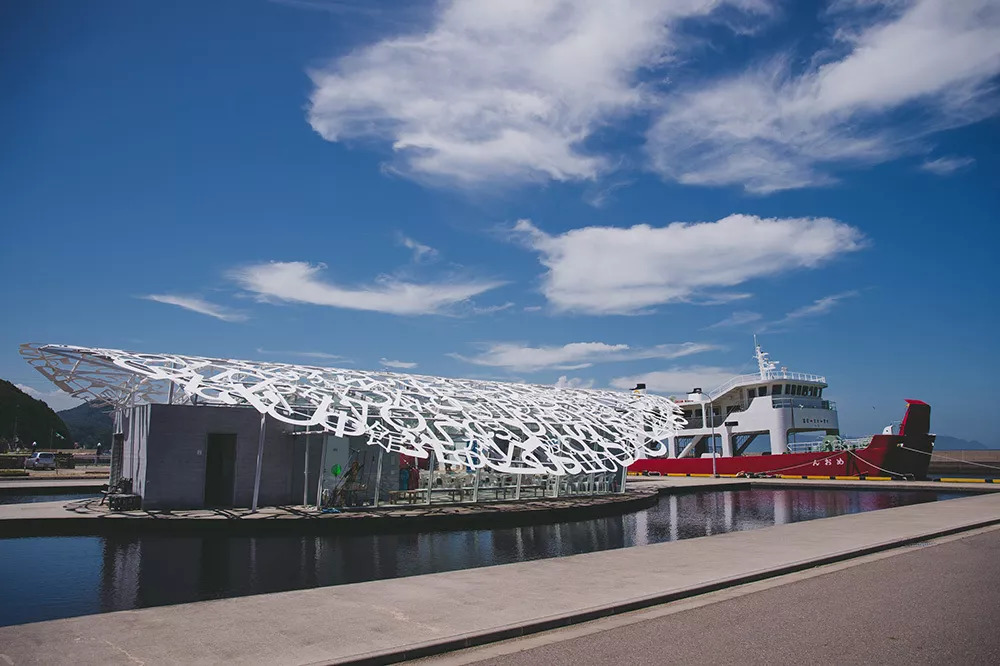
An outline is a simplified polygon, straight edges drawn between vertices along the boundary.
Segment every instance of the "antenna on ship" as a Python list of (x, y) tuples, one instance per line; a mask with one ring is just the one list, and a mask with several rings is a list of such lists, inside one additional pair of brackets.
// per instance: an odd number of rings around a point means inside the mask
[(770, 374), (777, 366), (778, 361), (771, 361), (768, 353), (763, 351), (759, 343), (755, 333), (754, 338), (755, 354), (761, 379), (770, 379)]

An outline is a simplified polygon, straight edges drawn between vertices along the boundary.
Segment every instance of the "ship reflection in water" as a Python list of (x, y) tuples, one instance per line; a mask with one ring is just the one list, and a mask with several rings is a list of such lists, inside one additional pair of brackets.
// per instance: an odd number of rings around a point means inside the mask
[[(165, 536), (161, 535), (0, 539), (0, 561), (9, 564), (0, 571), (0, 625), (11, 625), (70, 616), (423, 574), (686, 539), (957, 497), (962, 495), (932, 491), (891, 492), (867, 490), (755, 489), (751, 490), (696, 492), (661, 497), (654, 508), (622, 516), (528, 527), (429, 533), (355, 536), (257, 537)], [(24, 576), (25, 568), (42, 575)]]

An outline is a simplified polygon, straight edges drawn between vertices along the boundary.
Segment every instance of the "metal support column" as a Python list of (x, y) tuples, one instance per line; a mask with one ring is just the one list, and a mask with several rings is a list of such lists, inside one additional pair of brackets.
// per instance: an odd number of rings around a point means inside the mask
[(310, 444), (311, 434), (307, 428), (305, 439), (304, 471), (303, 488), (303, 500), (302, 504), (303, 506), (307, 505), (308, 485), (309, 461)]
[(474, 503), (478, 502), (478, 494), (480, 482), (481, 472), (481, 468), (477, 468), (476, 470), (473, 488), (472, 498), (472, 502)]
[(428, 472), (427, 494), (426, 501), (427, 506), (431, 504), (433, 479), (435, 462), (435, 456), (433, 452), (431, 452), (429, 457)]
[(515, 500), (520, 500), (521, 488), (523, 474), (516, 474), (515, 496)]
[(621, 476), (621, 480), (620, 493), (623, 494), (626, 492), (627, 468), (626, 466), (622, 466)]
[(384, 452), (381, 446), (376, 444), (378, 459), (377, 461), (376, 476), (373, 505), (376, 509), (379, 505), (379, 496), (381, 483), (383, 459)]
[(258, 508), (259, 489), (262, 469), (262, 459), (265, 436), (266, 420), (266, 412), (261, 417), (258, 446), (254, 487), (252, 507), (252, 512), (256, 512)]

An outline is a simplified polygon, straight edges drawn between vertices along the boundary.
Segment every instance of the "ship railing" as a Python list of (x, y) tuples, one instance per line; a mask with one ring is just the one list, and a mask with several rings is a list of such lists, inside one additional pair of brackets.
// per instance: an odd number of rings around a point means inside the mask
[(821, 409), (833, 411), (837, 411), (837, 407), (836, 402), (828, 400), (814, 398), (792, 397), (784, 397), (774, 396), (772, 399), (772, 408), (802, 408)]
[(871, 436), (859, 438), (845, 439), (838, 436), (828, 436), (821, 440), (816, 440), (805, 442), (801, 442), (789, 443), (787, 448), (790, 453), (806, 453), (823, 452), (846, 451), (866, 448), (871, 442)]
[(740, 375), (736, 376), (709, 392), (709, 398), (714, 399), (724, 394), (736, 386), (767, 381), (780, 381), (788, 380), (813, 382), (826, 384), (826, 377), (814, 374), (783, 371), (768, 371), (763, 376), (759, 373)]

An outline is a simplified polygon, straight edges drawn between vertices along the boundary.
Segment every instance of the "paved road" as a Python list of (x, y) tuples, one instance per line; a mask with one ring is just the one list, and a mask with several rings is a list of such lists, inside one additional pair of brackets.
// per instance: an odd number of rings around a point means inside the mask
[[(612, 664), (647, 665), (690, 664), (1000, 664), (1000, 530), (994, 530), (913, 550), (688, 610), (580, 636), (583, 626), (423, 661), (429, 664), (474, 661), (481, 666)], [(623, 625), (623, 618), (610, 618), (593, 624), (592, 631), (602, 623)], [(529, 648), (506, 656), (492, 656), (521, 646)], [(529, 647), (547, 640), (556, 642)]]

